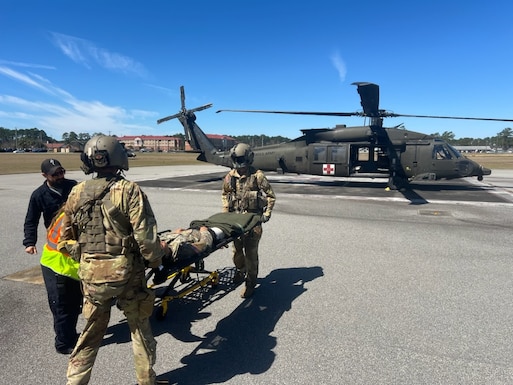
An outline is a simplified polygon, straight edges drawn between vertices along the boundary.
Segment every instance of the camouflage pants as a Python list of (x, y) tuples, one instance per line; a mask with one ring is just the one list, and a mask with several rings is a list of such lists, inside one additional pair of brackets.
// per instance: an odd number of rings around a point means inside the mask
[(88, 384), (96, 357), (109, 323), (113, 297), (117, 297), (117, 305), (124, 312), (130, 329), (135, 363), (136, 376), (139, 385), (154, 385), (156, 376), (153, 368), (156, 358), (156, 343), (150, 326), (149, 319), (153, 309), (154, 301), (154, 293), (147, 287), (144, 275), (144, 266), (135, 268), (126, 284), (119, 286), (112, 284), (106, 284), (96, 285), (83, 283), (83, 288), (85, 300), (83, 312), (87, 322), (74, 350), (71, 355), (68, 366), (67, 375), (67, 385), (81, 385)]
[(257, 282), (259, 260), (258, 247), (262, 234), (262, 225), (257, 225), (246, 235), (233, 241), (233, 261), (236, 268), (245, 273), (246, 277), (246, 285), (254, 287)]

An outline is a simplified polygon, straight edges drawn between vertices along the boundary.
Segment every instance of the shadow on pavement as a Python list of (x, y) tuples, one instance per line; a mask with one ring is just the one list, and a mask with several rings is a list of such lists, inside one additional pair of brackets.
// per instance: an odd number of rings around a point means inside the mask
[[(268, 276), (259, 279), (259, 286), (252, 297), (241, 301), (240, 305), (229, 315), (218, 323), (215, 329), (203, 337), (192, 335), (191, 328), (193, 322), (210, 317), (210, 313), (203, 311), (209, 304), (220, 299), (237, 287), (231, 284), (232, 269), (224, 269), (219, 286), (214, 294), (203, 289), (197, 291), (194, 296), (170, 302), (168, 319), (159, 322), (152, 318), (152, 326), (155, 336), (168, 333), (178, 340), (185, 342), (199, 343), (192, 353), (182, 358), (183, 366), (158, 375), (158, 378), (169, 378), (171, 384), (203, 384), (222, 383), (238, 375), (246, 373), (256, 374), (264, 372), (270, 368), (275, 358), (273, 349), (276, 345), (276, 338), (270, 335), (283, 314), (291, 309), (293, 301), (308, 290), (304, 284), (323, 276), (323, 268), (318, 267), (285, 268), (272, 271)], [(130, 337), (127, 322), (122, 322), (108, 328), (103, 344), (130, 342)]]

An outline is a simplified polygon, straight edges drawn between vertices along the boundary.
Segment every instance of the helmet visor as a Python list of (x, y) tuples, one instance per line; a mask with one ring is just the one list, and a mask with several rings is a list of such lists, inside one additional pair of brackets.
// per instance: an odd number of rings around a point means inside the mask
[(246, 161), (246, 157), (244, 156), (237, 156), (239, 157), (234, 157), (234, 163), (237, 165), (245, 165)]

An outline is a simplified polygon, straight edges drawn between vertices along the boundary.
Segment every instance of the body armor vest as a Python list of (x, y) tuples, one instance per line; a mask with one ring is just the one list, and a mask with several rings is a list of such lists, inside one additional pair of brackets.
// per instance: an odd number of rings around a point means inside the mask
[(131, 248), (135, 243), (132, 234), (130, 222), (110, 201), (110, 188), (117, 180), (107, 181), (103, 179), (87, 181), (79, 202), (79, 209), (72, 220), (78, 231), (78, 241), (82, 253), (95, 254), (121, 255), (126, 253), (128, 248)]
[(244, 213), (248, 212), (253, 213), (262, 213), (267, 201), (262, 197), (256, 176), (253, 172), (246, 179), (237, 178), (234, 176), (231, 177), (231, 192), (229, 198), (229, 211), (239, 213)]

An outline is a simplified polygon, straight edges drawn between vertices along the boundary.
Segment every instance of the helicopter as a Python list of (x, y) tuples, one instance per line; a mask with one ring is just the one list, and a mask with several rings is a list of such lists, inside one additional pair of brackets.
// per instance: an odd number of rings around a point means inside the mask
[[(406, 117), (495, 121), (513, 122), (513, 119), (484, 118), (398, 114), (379, 109), (379, 85), (367, 82), (355, 82), (363, 110), (359, 112), (319, 112), (252, 110), (218, 110), (217, 112), (239, 112), (349, 117), (353, 116), (369, 118), (369, 125), (350, 127), (343, 125), (337, 125), (333, 128), (315, 128), (302, 130), (302, 136), (287, 142), (254, 148), (254, 167), (266, 171), (324, 176), (351, 177), (388, 178), (387, 186), (391, 189), (406, 188), (411, 181), (434, 181), (444, 179), (455, 179), (475, 176), (481, 182), (486, 175), (491, 175), (491, 170), (461, 155), (459, 151), (442, 139), (429, 135), (404, 129), (401, 125), (393, 127), (383, 127), (384, 118)], [(199, 152), (198, 160), (228, 167), (233, 167), (229, 151), (218, 151), (205, 134), (196, 123), (196, 112), (212, 107), (211, 103), (189, 110), (185, 108), (185, 88), (181, 85), (181, 110), (176, 114), (157, 120), (157, 124), (176, 118), (180, 121), (184, 129), (186, 139), (194, 150)]]

